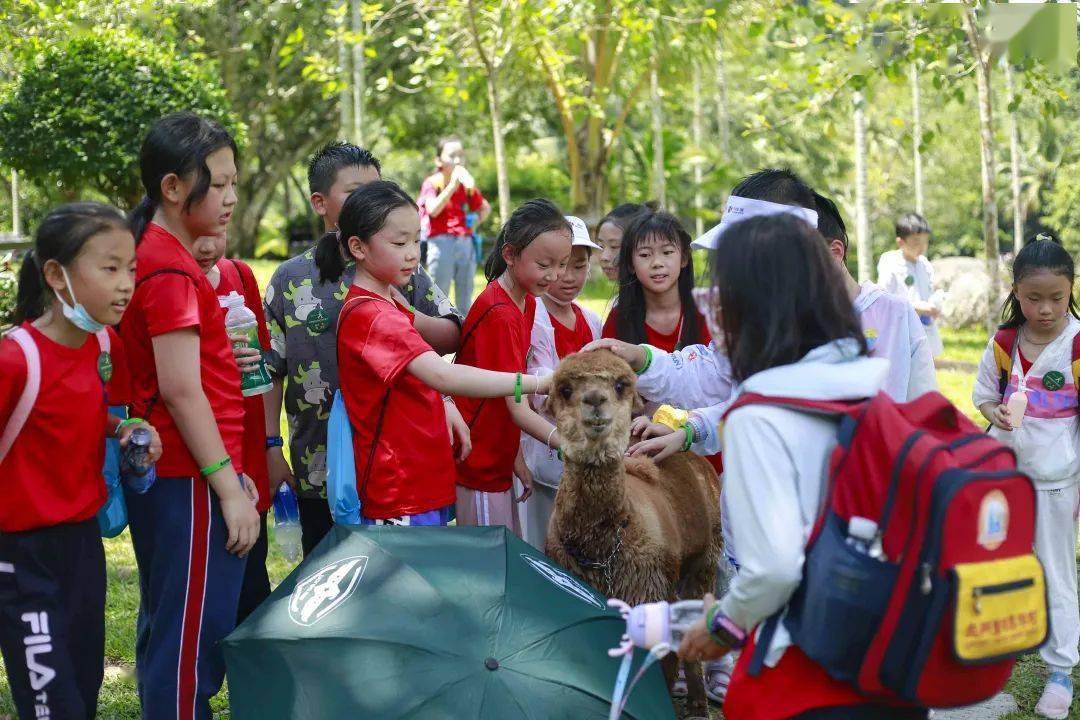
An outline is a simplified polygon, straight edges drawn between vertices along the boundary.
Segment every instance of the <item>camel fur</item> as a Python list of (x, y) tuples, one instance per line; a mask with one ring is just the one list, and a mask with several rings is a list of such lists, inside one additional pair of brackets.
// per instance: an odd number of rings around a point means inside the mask
[[(600, 351), (569, 355), (557, 368), (544, 410), (556, 420), (564, 456), (564, 470), (547, 536), (546, 554), (608, 597), (617, 597), (630, 604), (702, 597), (714, 589), (721, 548), (719, 482), (714, 469), (705, 459), (691, 453), (678, 453), (655, 465), (651, 459), (625, 457), (633, 412), (641, 406), (635, 388), (637, 378), (628, 364), (610, 352)], [(700, 665), (687, 663), (688, 708), (693, 715), (708, 715)], [(664, 665), (670, 682), (674, 679), (674, 663)]]

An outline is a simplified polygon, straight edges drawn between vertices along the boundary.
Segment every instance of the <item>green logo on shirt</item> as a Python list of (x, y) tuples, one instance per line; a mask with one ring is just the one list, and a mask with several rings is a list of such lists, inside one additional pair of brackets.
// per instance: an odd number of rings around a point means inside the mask
[(1050, 391), (1056, 391), (1062, 389), (1065, 384), (1065, 380), (1064, 375), (1060, 372), (1055, 370), (1046, 373), (1043, 377), (1042, 382), (1045, 388)]
[(316, 307), (309, 312), (306, 321), (306, 327), (311, 335), (317, 335), (321, 334), (327, 330), (330, 323), (328, 313), (321, 307)]
[(910, 287), (915, 284), (915, 279), (913, 275), (907, 275), (904, 281), (906, 286)]
[(112, 377), (113, 367), (110, 354), (107, 352), (101, 352), (99, 355), (97, 365), (98, 372), (101, 379), (104, 383), (108, 383)]

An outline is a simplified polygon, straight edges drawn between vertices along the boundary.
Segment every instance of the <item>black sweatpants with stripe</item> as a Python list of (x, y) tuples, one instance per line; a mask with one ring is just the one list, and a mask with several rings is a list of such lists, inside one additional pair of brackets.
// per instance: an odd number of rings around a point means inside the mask
[(82, 522), (13, 533), (0, 533), (0, 645), (13, 698), (20, 718), (60, 720), (95, 718), (104, 665), (106, 576), (104, 552), (97, 519), (93, 518)]

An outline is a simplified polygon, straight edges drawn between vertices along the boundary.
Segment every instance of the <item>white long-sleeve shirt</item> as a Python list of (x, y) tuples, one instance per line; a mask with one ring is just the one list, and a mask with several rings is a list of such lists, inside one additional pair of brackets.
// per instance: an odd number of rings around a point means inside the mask
[[(1016, 392), (1022, 377), (1027, 386), (1028, 406), (1020, 427), (1008, 432), (991, 426), (990, 435), (1013, 448), (1017, 455), (1018, 467), (1035, 481), (1040, 489), (1061, 489), (1080, 482), (1080, 443), (1077, 389), (1074, 384), (1071, 366), (1073, 337), (1080, 331), (1080, 321), (1068, 315), (1066, 326), (1060, 335), (1042, 350), (1025, 377), (1018, 355), (1018, 348), (1014, 349), (1011, 375), (1003, 398), (999, 388), (999, 376), (994, 354), (994, 343), (992, 337), (981, 360), (972, 396), (973, 403), (978, 407), (988, 402), (1005, 403)], [(1063, 385), (1058, 390), (1050, 390), (1043, 384), (1046, 374), (1059, 372)]]
[[(878, 284), (888, 293), (907, 299), (910, 303), (927, 302), (940, 309), (942, 305), (942, 294), (935, 289), (933, 265), (923, 254), (914, 262), (907, 261), (900, 250), (894, 250), (881, 254), (878, 265)], [(928, 317), (919, 319), (924, 326), (932, 357), (939, 357), (943, 351), (943, 345), (936, 321)]]
[[(801, 581), (805, 547), (817, 517), (827, 477), (829, 456), (836, 444), (837, 419), (765, 405), (749, 405), (729, 415), (722, 434), (725, 460), (724, 496), (735, 522), (731, 528), (738, 550), (739, 571), (721, 602), (721, 611), (740, 627), (750, 629), (785, 606)], [(841, 341), (819, 347), (795, 364), (773, 368), (752, 376), (735, 392), (823, 400), (858, 399), (875, 395), (882, 388), (888, 370), (886, 361), (855, 356), (854, 343)], [(774, 636), (765, 662), (773, 667), (792, 640), (781, 623)]]
[(885, 358), (890, 363), (889, 374), (882, 389), (898, 402), (908, 402), (926, 393), (938, 389), (933, 357), (923, 325), (909, 303), (902, 298), (888, 293), (882, 288), (870, 283), (864, 283), (854, 303), (868, 345), (870, 357)]

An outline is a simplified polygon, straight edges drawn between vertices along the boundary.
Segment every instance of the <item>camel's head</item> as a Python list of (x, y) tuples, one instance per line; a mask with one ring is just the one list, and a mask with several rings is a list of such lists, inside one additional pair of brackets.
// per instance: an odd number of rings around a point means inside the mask
[(637, 394), (635, 374), (627, 363), (608, 350), (571, 354), (559, 364), (554, 375), (551, 392), (543, 410), (555, 419), (562, 441), (563, 450), (570, 458), (608, 461), (622, 457), (629, 443), (632, 414), (642, 406)]

